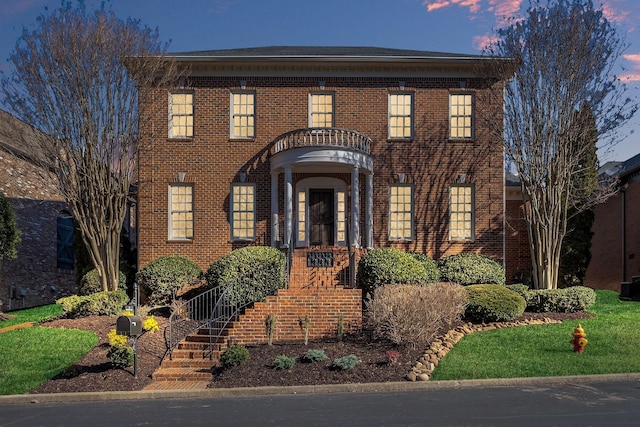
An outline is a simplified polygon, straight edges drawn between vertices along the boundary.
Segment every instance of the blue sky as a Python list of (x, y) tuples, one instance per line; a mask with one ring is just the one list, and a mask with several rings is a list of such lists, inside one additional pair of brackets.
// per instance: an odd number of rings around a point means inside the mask
[[(495, 27), (503, 22), (504, 17), (519, 12), (528, 4), (527, 0), (326, 0), (319, 1), (299, 0), (112, 0), (107, 3), (121, 19), (129, 17), (140, 19), (147, 26), (159, 29), (161, 40), (170, 41), (170, 52), (231, 48), (282, 45), (303, 45), (368, 46), (462, 53), (479, 53)], [(602, 4), (606, 15), (630, 45), (619, 63), (620, 74), (627, 82), (630, 97), (640, 97), (640, 2), (636, 0), (594, 0), (594, 5)], [(34, 29), (37, 16), (60, 6), (62, 0), (2, 0), (0, 7), (0, 70), (8, 71), (12, 68), (7, 60), (23, 28)], [(640, 113), (622, 131), (627, 137), (612, 148), (609, 153), (600, 153), (601, 161), (625, 160), (640, 152)], [(84, 0), (89, 9), (97, 8), (103, 0)]]

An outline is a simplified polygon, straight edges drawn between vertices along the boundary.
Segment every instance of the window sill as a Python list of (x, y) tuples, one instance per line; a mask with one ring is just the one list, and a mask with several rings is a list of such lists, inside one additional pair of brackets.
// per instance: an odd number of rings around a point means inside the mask
[(181, 238), (169, 238), (167, 241), (167, 243), (193, 243), (194, 241), (194, 239)]

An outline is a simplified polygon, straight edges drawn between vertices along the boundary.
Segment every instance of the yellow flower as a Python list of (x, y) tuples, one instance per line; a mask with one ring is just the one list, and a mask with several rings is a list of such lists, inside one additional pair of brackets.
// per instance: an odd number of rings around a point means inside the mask
[(153, 333), (159, 330), (159, 325), (157, 321), (154, 317), (155, 316), (149, 316), (148, 318), (144, 320), (143, 325), (143, 329), (148, 332)]
[(123, 335), (118, 335), (116, 331), (116, 329), (112, 329), (108, 334), (108, 337), (110, 346), (115, 347), (122, 347), (126, 345), (127, 341), (127, 336)]

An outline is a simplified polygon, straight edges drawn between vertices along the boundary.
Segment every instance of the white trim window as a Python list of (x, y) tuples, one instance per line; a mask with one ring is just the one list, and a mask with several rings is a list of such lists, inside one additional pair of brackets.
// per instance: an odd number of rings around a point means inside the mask
[(256, 210), (255, 206), (256, 196), (256, 189), (255, 184), (242, 184), (238, 183), (231, 186), (231, 207), (230, 211), (231, 233), (231, 239), (235, 241), (240, 240), (255, 240), (255, 226)]
[(309, 126), (313, 128), (329, 128), (334, 126), (334, 92), (318, 92), (309, 94)]
[(450, 187), (450, 227), (449, 236), (450, 240), (459, 241), (469, 241), (474, 240), (475, 203), (474, 186), (470, 185), (457, 184)]
[(253, 139), (255, 136), (255, 92), (243, 91), (241, 92), (235, 92), (231, 93), (231, 107), (230, 134), (231, 138), (236, 138)]
[(193, 240), (193, 231), (194, 227), (193, 216), (193, 186), (190, 184), (173, 184), (169, 186), (169, 240)]
[(413, 139), (413, 93), (402, 92), (400, 93), (390, 93), (388, 99), (388, 127), (389, 139)]
[(193, 136), (194, 119), (193, 106), (193, 93), (187, 92), (169, 93), (169, 138), (192, 138)]
[(450, 94), (449, 99), (449, 107), (450, 139), (473, 139), (473, 94)]
[(394, 184), (389, 187), (389, 240), (413, 240), (413, 186), (409, 184)]

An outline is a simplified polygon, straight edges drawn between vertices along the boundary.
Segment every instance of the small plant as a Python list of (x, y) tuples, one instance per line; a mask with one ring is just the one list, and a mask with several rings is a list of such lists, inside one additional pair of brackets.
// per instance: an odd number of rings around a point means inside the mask
[(387, 350), (385, 353), (388, 365), (393, 365), (397, 364), (400, 357), (400, 353), (398, 351), (392, 350)]
[(349, 355), (347, 356), (341, 357), (334, 360), (332, 366), (335, 369), (344, 371), (351, 369), (356, 366), (359, 360), (357, 356), (353, 355)]
[(112, 347), (121, 347), (126, 345), (127, 343), (127, 336), (123, 335), (118, 335), (116, 331), (116, 329), (111, 329), (108, 334), (107, 336), (109, 341), (109, 345)]
[(338, 316), (337, 336), (338, 341), (342, 341), (343, 340), (344, 332), (344, 317), (342, 313)]
[(491, 284), (479, 284), (464, 287), (468, 291), (469, 303), (466, 309), (466, 315), (477, 321), (484, 322), (509, 321), (514, 319), (522, 315), (525, 309), (527, 304), (524, 298), (520, 294), (501, 285)]
[(125, 345), (126, 346), (113, 346), (109, 349), (107, 353), (107, 357), (111, 363), (114, 368), (125, 368), (133, 365), (134, 361), (134, 352), (133, 348)]
[(146, 332), (154, 333), (159, 330), (159, 325), (157, 321), (154, 316), (149, 316), (144, 320), (143, 325), (143, 330), (148, 331)]
[(306, 315), (304, 319), (300, 318), (298, 320), (300, 326), (303, 332), (304, 341), (304, 345), (308, 345), (308, 340), (310, 321), (310, 316)]
[(290, 357), (285, 355), (278, 355), (274, 360), (274, 369), (279, 370), (290, 370), (295, 364), (295, 358)]
[(250, 357), (249, 352), (247, 348), (241, 345), (233, 345), (225, 350), (220, 357), (220, 361), (224, 368), (228, 368), (241, 365), (249, 361)]
[(107, 353), (107, 357), (114, 368), (125, 368), (134, 364), (134, 352), (133, 348), (127, 345), (127, 336), (117, 334), (116, 329), (109, 330), (108, 336), (110, 347)]
[(309, 362), (318, 362), (327, 360), (328, 358), (326, 355), (324, 350), (320, 349), (309, 349), (303, 357), (303, 360)]
[(270, 313), (266, 315), (265, 324), (266, 331), (268, 340), (268, 345), (270, 346), (272, 345), (273, 337), (275, 333), (276, 321), (275, 315)]

